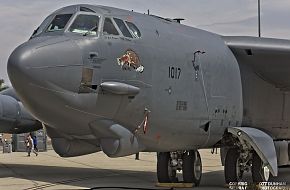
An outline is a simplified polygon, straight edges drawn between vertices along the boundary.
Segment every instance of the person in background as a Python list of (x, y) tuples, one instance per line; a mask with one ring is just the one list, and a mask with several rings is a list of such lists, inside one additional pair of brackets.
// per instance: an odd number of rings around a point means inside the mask
[(29, 145), (28, 136), (26, 136), (24, 143), (25, 143), (26, 151), (27, 153), (28, 151)]
[(139, 156), (139, 152), (135, 154), (135, 160), (139, 160), (140, 159)]
[(31, 136), (31, 135), (30, 133), (27, 137), (26, 141), (25, 141), (27, 149), (28, 155), (26, 156), (30, 156), (31, 151), (36, 154), (37, 157), (38, 155), (38, 154), (34, 149), (33, 140)]
[(28, 154), (27, 156), (30, 156), (31, 151), (30, 147), (31, 145), (29, 137), (29, 134), (26, 138), (25, 142), (26, 150)]
[(37, 152), (38, 152), (37, 143), (37, 138), (34, 134), (32, 139), (33, 139), (34, 150)]

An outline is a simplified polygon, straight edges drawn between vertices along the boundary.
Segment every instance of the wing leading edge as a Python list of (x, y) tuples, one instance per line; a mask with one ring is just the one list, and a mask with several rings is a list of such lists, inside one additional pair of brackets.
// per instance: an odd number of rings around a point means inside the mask
[(274, 39), (268, 38), (248, 37), (236, 36), (231, 37), (227, 36), (228, 37), (222, 37), (224, 40), (226, 45), (231, 49), (235, 56), (239, 64), (246, 64), (252, 68), (254, 72), (258, 75), (264, 80), (274, 85), (282, 90), (286, 91), (290, 91), (290, 40)]

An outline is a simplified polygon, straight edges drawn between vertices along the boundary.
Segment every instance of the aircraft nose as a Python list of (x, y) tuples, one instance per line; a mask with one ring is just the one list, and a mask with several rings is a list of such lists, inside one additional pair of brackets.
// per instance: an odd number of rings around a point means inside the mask
[(34, 87), (49, 89), (57, 87), (74, 92), (78, 92), (81, 80), (81, 73), (83, 66), (82, 54), (80, 48), (71, 40), (64, 38), (52, 38), (42, 42), (40, 41), (29, 41), (18, 47), (13, 51), (8, 60), (7, 71), (11, 82), (15, 89), (17, 90), (18, 94), (23, 93), (29, 89), (27, 88), (36, 88)]
[(31, 61), (30, 61), (33, 55), (33, 48), (30, 47), (26, 45), (22, 45), (18, 47), (13, 51), (8, 60), (7, 66), (7, 70), (10, 80), (13, 85), (15, 85), (19, 86), (18, 83), (21, 82), (27, 81), (29, 74), (27, 67), (30, 62), (31, 64)]

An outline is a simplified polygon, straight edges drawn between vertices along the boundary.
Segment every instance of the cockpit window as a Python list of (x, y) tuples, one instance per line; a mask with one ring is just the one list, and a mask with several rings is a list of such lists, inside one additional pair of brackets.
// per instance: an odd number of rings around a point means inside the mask
[(134, 38), (140, 38), (141, 37), (141, 33), (137, 26), (131, 22), (126, 21), (126, 23), (128, 26), (130, 30), (133, 35)]
[(106, 35), (119, 35), (119, 34), (112, 21), (110, 18), (105, 18), (103, 30), (103, 34)]
[(123, 20), (116, 18), (114, 18), (115, 21), (118, 26), (125, 37), (132, 38), (133, 38), (128, 29), (123, 21)]
[(98, 28), (99, 22), (99, 16), (93, 15), (78, 15), (76, 19), (74, 21), (69, 30), (70, 31), (76, 33), (84, 34), (97, 35)]
[(72, 15), (73, 14), (62, 14), (60, 15), (56, 15), (52, 21), (49, 25), (47, 29), (47, 32), (51, 32), (63, 30), (68, 22)]

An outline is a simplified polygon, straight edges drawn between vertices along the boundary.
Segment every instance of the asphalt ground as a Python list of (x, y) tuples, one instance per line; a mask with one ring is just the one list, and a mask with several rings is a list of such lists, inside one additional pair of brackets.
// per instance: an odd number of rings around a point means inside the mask
[[(156, 186), (157, 179), (156, 176), (156, 153), (140, 153), (140, 160), (135, 160), (135, 155), (131, 156), (119, 158), (108, 158), (105, 154), (101, 152), (84, 156), (69, 158), (60, 158), (52, 149), (47, 152), (41, 152), (37, 157), (33, 154), (29, 158), (25, 152), (0, 153), (0, 190), (34, 190), (43, 189), (47, 190), (56, 189), (140, 189), (148, 190), (163, 189), (170, 189), (169, 187), (161, 188)], [(211, 154), (211, 150), (200, 150), (203, 163), (203, 174), (200, 187), (193, 189), (228, 189), (224, 182), (223, 167), (221, 166), (219, 154)], [(290, 168), (280, 169), (280, 177), (274, 180), (290, 184)]]

